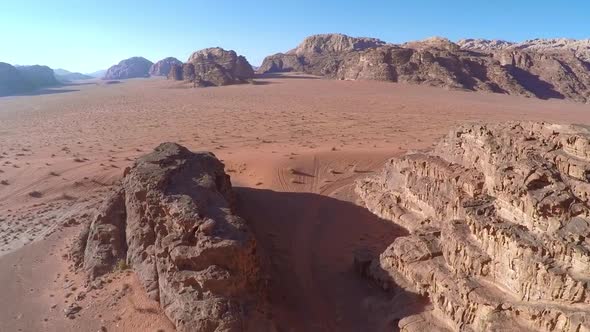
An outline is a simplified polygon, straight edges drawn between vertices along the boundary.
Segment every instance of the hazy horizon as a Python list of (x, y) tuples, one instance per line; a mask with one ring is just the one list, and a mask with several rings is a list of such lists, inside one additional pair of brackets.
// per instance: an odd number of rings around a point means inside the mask
[(291, 49), (309, 35), (324, 33), (341, 33), (353, 36), (376, 37), (393, 44), (435, 36), (446, 37), (454, 41), (463, 38), (501, 39), (515, 42), (536, 38), (564, 38), (583, 39), (590, 38), (590, 26), (586, 23), (590, 4), (584, 1), (568, 1), (568, 5), (546, 1), (521, 1), (517, 3), (505, 0), (485, 4), (462, 0), (445, 3), (426, 1), (411, 3), (396, 1), (368, 1), (362, 4), (341, 3), (336, 1), (301, 1), (292, 6), (282, 5), (267, 1), (233, 3), (229, 2), (179, 1), (172, 6), (161, 3), (147, 5), (139, 1), (104, 1), (99, 4), (83, 4), (73, 1), (25, 1), (6, 3), (0, 17), (0, 37), (5, 43), (0, 54), (0, 62), (22, 65), (45, 65), (74, 72), (89, 73), (106, 69), (124, 59), (140, 55), (153, 62), (172, 56), (184, 62), (195, 50), (217, 46), (234, 50), (248, 59), (252, 65), (259, 66), (265, 56)]

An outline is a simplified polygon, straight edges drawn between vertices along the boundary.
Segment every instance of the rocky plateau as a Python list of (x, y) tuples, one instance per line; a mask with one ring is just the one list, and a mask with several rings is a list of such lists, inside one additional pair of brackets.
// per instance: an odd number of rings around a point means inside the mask
[(508, 122), (510, 123), (464, 125), (452, 131), (429, 152), (408, 154), (388, 161), (380, 174), (357, 181), (356, 190), (367, 208), (382, 218), (395, 222), (408, 230), (411, 235), (399, 237), (376, 259), (366, 267), (365, 273), (385, 289), (394, 291), (400, 287), (421, 294), (430, 300), (432, 309), (399, 320), (400, 331), (590, 331), (590, 211), (589, 207), (590, 177), (590, 130), (584, 126), (562, 125), (534, 122)]

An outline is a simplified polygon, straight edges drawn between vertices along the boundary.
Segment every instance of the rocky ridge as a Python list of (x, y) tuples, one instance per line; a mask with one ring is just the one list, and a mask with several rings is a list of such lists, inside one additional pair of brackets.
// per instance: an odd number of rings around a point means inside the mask
[(153, 64), (152, 62), (142, 57), (134, 57), (127, 59), (123, 60), (116, 65), (113, 66), (108, 69), (103, 78), (103, 79), (108, 80), (126, 79), (133, 78), (142, 78), (150, 76), (149, 72)]
[(218, 47), (201, 50), (194, 52), (185, 64), (174, 64), (171, 68), (167, 78), (174, 80), (181, 80), (191, 82), (196, 86), (220, 86), (243, 83), (247, 82), (254, 77), (254, 72), (251, 65), (248, 62), (245, 57), (237, 55), (233, 50), (228, 51)]
[(54, 86), (59, 84), (55, 77), (53, 70), (46, 66), (35, 65), (33, 66), (18, 66), (16, 67), (9, 64), (0, 62), (0, 96), (22, 93), (26, 93), (40, 88)]
[(80, 236), (72, 255), (77, 266), (85, 272), (90, 280), (110, 272), (118, 265), (126, 263), (133, 269), (150, 297), (158, 301), (166, 314), (180, 331), (237, 331), (260, 330), (260, 326), (253, 328), (257, 306), (255, 294), (258, 280), (258, 266), (255, 241), (245, 221), (234, 214), (234, 196), (229, 177), (224, 171), (224, 166), (212, 153), (194, 153), (175, 143), (163, 143), (152, 152), (138, 159), (132, 167), (126, 170), (121, 185), (114, 189), (91, 223)]
[(152, 65), (148, 73), (152, 76), (168, 76), (171, 70), (172, 66), (177, 65), (182, 65), (181, 61), (173, 57), (168, 57), (166, 58), (161, 60), (157, 62)]
[(463, 39), (458, 41), (457, 44), (462, 48), (466, 49), (489, 52), (508, 49), (521, 50), (550, 53), (571, 52), (577, 57), (587, 62), (590, 62), (590, 39), (584, 39), (580, 40), (561, 38), (557, 38), (555, 39), (533, 39), (518, 43), (516, 43), (500, 40), (472, 39)]
[[(569, 99), (580, 102), (590, 102), (590, 63), (579, 57), (572, 51), (549, 53), (509, 48), (496, 50), (492, 52), (465, 49), (445, 38), (432, 38), (422, 41), (406, 43), (402, 45), (393, 45), (380, 42), (366, 42), (337, 44), (315, 42), (316, 38), (310, 37), (294, 50), (284, 54), (279, 53), (266, 58), (259, 70), (260, 73), (298, 71), (329, 78), (345, 80), (377, 80), (418, 84), (472, 91), (482, 91), (531, 97)], [(325, 36), (318, 40), (327, 40)]]
[(428, 297), (432, 304), (433, 310), (401, 319), (399, 326), (402, 331), (436, 330), (443, 331), (590, 331), (590, 131), (587, 127), (515, 122), (506, 124), (466, 125), (452, 131), (429, 153), (417, 153), (390, 160), (380, 174), (357, 182), (356, 190), (369, 210), (408, 229), (411, 235), (398, 238), (372, 263), (367, 273), (386, 289), (404, 287)]

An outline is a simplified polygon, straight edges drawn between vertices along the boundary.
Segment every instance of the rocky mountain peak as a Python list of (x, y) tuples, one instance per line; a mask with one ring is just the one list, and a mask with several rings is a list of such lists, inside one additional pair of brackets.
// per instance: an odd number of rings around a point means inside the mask
[(288, 52), (289, 54), (304, 55), (308, 55), (329, 54), (363, 50), (369, 48), (385, 45), (385, 42), (375, 38), (359, 37), (352, 37), (342, 34), (320, 34), (307, 37), (301, 44), (294, 49)]

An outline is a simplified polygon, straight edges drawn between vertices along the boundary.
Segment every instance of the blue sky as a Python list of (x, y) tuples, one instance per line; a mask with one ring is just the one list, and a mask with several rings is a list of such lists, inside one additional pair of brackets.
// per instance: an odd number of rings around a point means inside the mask
[(123, 59), (133, 56), (143, 56), (154, 62), (168, 56), (174, 56), (185, 62), (191, 52), (205, 47), (218, 46), (234, 50), (246, 56), (252, 64), (258, 65), (266, 55), (291, 49), (305, 37), (312, 34), (337, 32), (357, 36), (377, 37), (389, 42), (403, 42), (438, 35), (454, 40), (467, 37), (480, 38), (494, 38), (515, 41), (540, 37), (590, 38), (590, 0), (405, 0), (311, 1), (307, 0), (285, 1), (228, 1), (222, 0), (200, 1), (144, 1), (24, 0), (0, 0), (0, 61), (15, 64), (45, 64), (52, 67), (84, 72), (105, 69)]

